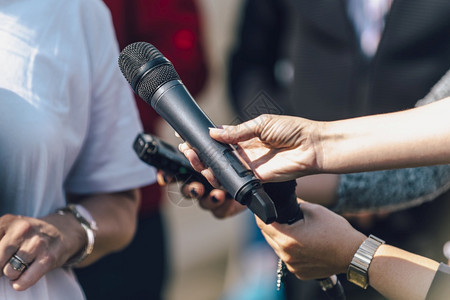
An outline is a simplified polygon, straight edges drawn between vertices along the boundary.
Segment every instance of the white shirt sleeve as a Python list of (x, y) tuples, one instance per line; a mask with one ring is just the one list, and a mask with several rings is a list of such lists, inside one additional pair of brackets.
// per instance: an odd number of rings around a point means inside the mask
[[(90, 117), (88, 130), (83, 148), (65, 185), (67, 191), (75, 193), (114, 192), (143, 186), (155, 182), (155, 169), (139, 160), (132, 147), (133, 141), (142, 128), (134, 99), (130, 87), (120, 72), (117, 61), (119, 53), (109, 12), (106, 8), (102, 8), (104, 12), (101, 17), (109, 20), (99, 20), (98, 14), (89, 15), (88, 10), (86, 17), (86, 33), (88, 46), (90, 50), (92, 82)], [(109, 24), (108, 28), (102, 24)]]

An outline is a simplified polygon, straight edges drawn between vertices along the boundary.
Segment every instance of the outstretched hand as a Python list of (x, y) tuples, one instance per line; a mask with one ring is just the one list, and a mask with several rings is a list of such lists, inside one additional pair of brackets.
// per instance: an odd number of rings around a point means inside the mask
[[(258, 178), (265, 182), (272, 181), (285, 181), (309, 174), (316, 173), (321, 157), (320, 149), (316, 149), (315, 144), (318, 127), (320, 123), (296, 117), (272, 115), (265, 114), (251, 120), (235, 126), (225, 126), (221, 128), (210, 128), (211, 137), (222, 143), (237, 145), (237, 151), (253, 171)], [(184, 143), (179, 148), (189, 160), (195, 170), (201, 173), (209, 180), (211, 184), (217, 187), (219, 184), (212, 173), (199, 159), (195, 152), (190, 148), (188, 144)]]

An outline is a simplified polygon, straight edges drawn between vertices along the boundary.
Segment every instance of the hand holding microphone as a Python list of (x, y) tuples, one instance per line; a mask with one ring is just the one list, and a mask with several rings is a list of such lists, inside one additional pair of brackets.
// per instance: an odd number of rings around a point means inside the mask
[[(304, 119), (285, 116), (262, 115), (257, 118), (235, 126), (228, 126), (223, 129), (211, 129), (210, 134), (213, 138), (224, 143), (239, 144), (238, 150), (260, 179), (274, 181), (280, 180), (284, 182), (265, 183), (264, 188), (275, 204), (278, 216), (275, 223), (291, 225), (287, 227), (280, 227), (276, 224), (272, 225), (284, 230), (297, 230), (306, 226), (302, 224), (294, 224), (303, 219), (303, 214), (297, 202), (295, 178), (302, 175), (314, 173), (318, 167), (318, 163), (314, 137), (318, 128), (315, 122)], [(345, 299), (344, 290), (336, 275), (328, 276), (336, 271), (343, 272), (327, 261), (322, 264), (318, 261), (315, 270), (307, 269), (313, 260), (317, 260), (312, 249), (324, 249), (320, 242), (327, 242), (319, 237), (321, 231), (327, 227), (325, 220), (316, 221), (312, 218), (308, 218), (309, 230), (307, 243), (306, 238), (302, 238), (302, 243), (293, 242), (294, 247), (283, 248), (283, 244), (278, 241), (278, 236), (281, 242), (286, 241), (286, 237), (292, 239), (295, 235), (285, 235), (283, 231), (273, 230), (272, 226), (258, 223), (269, 244), (283, 254), (289, 254), (289, 268), (300, 276), (307, 276), (311, 278), (317, 278), (323, 291), (327, 294), (330, 299)], [(280, 288), (287, 271), (284, 262), (280, 259), (278, 264), (277, 277), (277, 290)], [(205, 171), (205, 166), (198, 164), (193, 164), (193, 157), (186, 154), (189, 149), (189, 145), (183, 144), (181, 148), (190, 161), (196, 171)], [(330, 212), (330, 216), (336, 216)], [(308, 212), (308, 217), (312, 215)], [(319, 243), (315, 239), (320, 239)], [(299, 257), (299, 262), (295, 259)], [(344, 218), (340, 217), (339, 221)]]

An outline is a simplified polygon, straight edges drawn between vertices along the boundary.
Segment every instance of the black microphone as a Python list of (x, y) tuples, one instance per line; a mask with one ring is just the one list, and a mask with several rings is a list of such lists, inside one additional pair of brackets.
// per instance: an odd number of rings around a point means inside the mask
[[(274, 201), (278, 215), (276, 222), (282, 224), (292, 224), (300, 220), (304, 217), (299, 204), (297, 203), (296, 188), (297, 182), (294, 180), (283, 182), (264, 183), (264, 188), (268, 194)], [(337, 300), (345, 300), (346, 296), (342, 285), (335, 274), (327, 278), (318, 279), (321, 288), (330, 299)], [(285, 281), (288, 271), (286, 266), (280, 258), (278, 261), (277, 278), (277, 290), (280, 290), (282, 285)]]
[(276, 220), (277, 214), (274, 203), (264, 190), (261, 183), (244, 163), (232, 146), (218, 142), (211, 138), (209, 134), (209, 127), (216, 127), (197, 104), (181, 81), (171, 62), (162, 55), (153, 45), (143, 42), (139, 42), (128, 45), (119, 55), (119, 66), (123, 74), (133, 89), (146, 103), (151, 105), (158, 114), (165, 119), (180, 136), (193, 147), (202, 162), (207, 166), (211, 168), (215, 176), (224, 188), (240, 203), (246, 206), (264, 222), (268, 224)]

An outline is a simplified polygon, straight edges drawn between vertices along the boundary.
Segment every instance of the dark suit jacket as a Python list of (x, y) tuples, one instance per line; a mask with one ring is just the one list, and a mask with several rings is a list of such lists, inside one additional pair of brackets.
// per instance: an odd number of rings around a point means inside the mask
[[(231, 59), (229, 78), (233, 105), (243, 118), (254, 117), (247, 114), (252, 104), (259, 105), (255, 100), (262, 90), (266, 98), (280, 105), (280, 113), (322, 120), (327, 120), (400, 110), (414, 106), (444, 74), (450, 67), (450, 0), (394, 0), (386, 22), (384, 31), (375, 57), (369, 61), (362, 55), (354, 31), (347, 14), (344, 0), (247, 0), (235, 49)], [(294, 77), (290, 78), (290, 67), (296, 71)]]
[[(232, 103), (240, 117), (236, 122), (252, 118), (261, 113), (272, 113), (294, 115), (320, 120), (330, 120), (400, 110), (412, 107), (429, 92), (432, 87), (450, 68), (450, 0), (394, 0), (386, 22), (384, 32), (377, 52), (372, 60), (367, 60), (361, 52), (352, 24), (348, 18), (344, 0), (246, 0), (235, 48), (230, 61), (229, 84)], [(368, 232), (384, 238), (391, 244), (438, 260), (442, 259), (442, 235), (449, 226), (447, 193), (431, 202), (412, 209), (397, 212), (382, 220), (378, 220)], [(285, 292), (287, 299), (328, 299), (315, 283), (299, 282), (289, 274)], [(348, 299), (385, 299), (370, 288), (364, 291), (351, 284), (341, 277)], [(377, 177), (372, 174), (362, 174), (347, 194), (354, 194), (361, 202), (372, 196), (367, 189), (364, 195), (361, 190), (374, 182)], [(399, 192), (407, 192), (401, 185), (392, 185), (391, 176), (405, 183), (408, 178), (399, 172), (398, 177), (386, 172), (386, 183), (383, 188), (392, 188)], [(418, 189), (417, 180), (408, 187)], [(341, 187), (345, 181), (341, 179)]]

